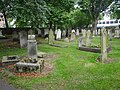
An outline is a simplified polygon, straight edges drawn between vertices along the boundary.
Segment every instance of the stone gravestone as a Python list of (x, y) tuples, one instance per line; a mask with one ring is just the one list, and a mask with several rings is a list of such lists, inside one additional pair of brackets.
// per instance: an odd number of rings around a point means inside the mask
[(81, 47), (82, 47), (83, 43), (83, 36), (82, 36), (78, 38), (78, 48)]
[(35, 39), (35, 35), (28, 35), (28, 58), (35, 59), (37, 59), (37, 43)]
[(77, 29), (76, 32), (76, 36), (79, 36), (79, 29)]
[(63, 38), (67, 37), (66, 36), (66, 32), (67, 31), (63, 30), (62, 35)]
[(1, 38), (3, 35), (2, 34), (2, 30), (0, 30), (0, 34)]
[(89, 30), (85, 33), (87, 34), (86, 39), (86, 46), (89, 46), (90, 44), (90, 39), (91, 31)]
[(33, 35), (33, 30), (29, 30), (28, 33), (28, 35)]
[(119, 27), (116, 27), (115, 30), (115, 36), (113, 37), (118, 38), (120, 37), (119, 34), (120, 34)]
[(106, 61), (107, 59), (107, 33), (105, 28), (102, 28), (101, 31), (101, 61), (102, 63)]
[(57, 40), (60, 40), (61, 38), (61, 31), (62, 30), (58, 29), (56, 37)]
[(17, 32), (18, 31), (13, 31), (13, 33), (12, 37), (13, 41), (18, 41), (19, 40), (19, 36)]
[(85, 46), (86, 42), (86, 30), (84, 29), (82, 31), (83, 39), (83, 43)]
[(112, 31), (111, 29), (108, 30), (109, 40), (111, 41), (113, 36)]
[(40, 29), (36, 30), (38, 31), (38, 36), (41, 36), (41, 30)]
[(20, 40), (20, 44), (21, 48), (28, 46), (27, 45), (27, 32), (25, 31), (21, 31), (19, 32)]
[(76, 37), (75, 34), (75, 30), (73, 29), (71, 33), (70, 41), (74, 41)]
[(55, 36), (54, 37), (53, 31), (54, 30), (50, 29), (49, 34), (49, 44), (54, 44), (54, 40)]
[(101, 30), (99, 28), (98, 31), (98, 35), (100, 35)]

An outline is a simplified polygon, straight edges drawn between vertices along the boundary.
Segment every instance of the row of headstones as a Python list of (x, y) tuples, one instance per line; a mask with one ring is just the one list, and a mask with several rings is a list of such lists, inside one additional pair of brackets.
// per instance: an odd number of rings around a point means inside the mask
[[(108, 36), (106, 29), (104, 28), (103, 27), (100, 31), (101, 37), (100, 41), (101, 43), (101, 47), (100, 45), (101, 49), (101, 55), (100, 59), (101, 61), (99, 62), (105, 62), (107, 59), (107, 34)], [(78, 47), (82, 47), (84, 45), (88, 46), (90, 43), (90, 39), (91, 31), (90, 30), (86, 31), (87, 30), (82, 30), (82, 36), (79, 37), (78, 42)]]
[[(65, 30), (61, 31), (61, 29), (56, 29), (55, 32), (52, 33), (55, 35), (55, 39), (58, 40), (62, 39), (63, 38), (61, 37), (66, 38), (68, 32)], [(79, 36), (79, 29), (75, 30), (77, 31), (75, 32), (74, 28), (71, 32), (71, 35), (73, 33), (77, 36)], [(49, 30), (47, 29), (45, 29), (44, 32), (44, 36), (48, 34), (49, 34)], [(40, 32), (43, 30), (38, 29), (38, 35), (40, 35), (40, 37), (42, 33)]]
[[(107, 32), (110, 38), (112, 37), (119, 38), (120, 38), (120, 31), (119, 27), (117, 27), (115, 28), (107, 29)], [(101, 35), (100, 34), (101, 29), (97, 29), (99, 30), (93, 31), (93, 37)], [(114, 30), (114, 34), (113, 32)]]

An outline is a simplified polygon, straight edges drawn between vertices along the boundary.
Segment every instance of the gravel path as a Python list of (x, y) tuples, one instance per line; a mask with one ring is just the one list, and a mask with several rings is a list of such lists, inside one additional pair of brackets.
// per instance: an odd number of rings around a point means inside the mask
[(1, 80), (0, 81), (0, 90), (17, 90), (17, 89), (13, 87), (13, 86), (6, 83), (5, 81)]

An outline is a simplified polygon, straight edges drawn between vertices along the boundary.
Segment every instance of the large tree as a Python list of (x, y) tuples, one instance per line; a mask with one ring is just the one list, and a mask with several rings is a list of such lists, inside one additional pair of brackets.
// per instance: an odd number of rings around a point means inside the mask
[[(47, 8), (46, 2), (43, 0), (0, 0), (1, 4), (0, 2), (0, 9), (1, 11), (4, 15), (4, 17), (11, 18), (15, 20), (16, 21), (15, 23), (17, 27), (22, 27), (29, 26), (33, 28), (39, 27), (37, 28), (41, 27), (42, 24), (46, 22), (47, 19), (46, 16), (49, 12)], [(6, 27), (8, 27), (8, 24), (6, 24)], [(6, 20), (7, 22), (7, 19)]]
[(66, 18), (63, 18), (63, 17), (66, 12), (70, 12), (71, 8), (75, 7), (74, 6), (74, 4), (73, 0), (45, 0), (48, 6), (49, 6), (50, 14), (48, 17), (49, 23), (49, 27), (52, 28), (54, 24), (54, 29), (56, 26), (60, 26), (63, 22), (61, 21)]
[(79, 3), (80, 9), (84, 12), (89, 13), (89, 14), (91, 18), (92, 30), (96, 30), (97, 22), (99, 18), (100, 13), (106, 9), (112, 2), (114, 0), (79, 0), (78, 5)]

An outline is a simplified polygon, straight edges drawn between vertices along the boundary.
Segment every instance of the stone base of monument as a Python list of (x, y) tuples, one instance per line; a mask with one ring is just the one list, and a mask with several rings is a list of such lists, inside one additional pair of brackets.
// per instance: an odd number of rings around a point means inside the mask
[[(80, 47), (77, 49), (89, 52), (97, 53), (101, 53), (101, 49), (100, 48), (88, 47), (83, 46), (81, 47)], [(112, 49), (110, 45), (107, 49), (108, 54)]]
[(15, 55), (11, 55), (13, 56), (3, 56), (2, 62), (2, 66), (15, 63), (19, 61), (20, 61), (19, 58), (19, 56)]
[(16, 63), (15, 66), (16, 72), (31, 72), (33, 71), (38, 72), (36, 71), (41, 72), (44, 67), (44, 58), (31, 59), (27, 57), (23, 57), (20, 62)]
[(98, 57), (97, 57), (96, 61), (99, 62), (106, 64), (109, 63), (113, 62), (112, 58), (106, 58), (108, 59), (102, 62), (100, 58), (102, 57), (100, 56)]
[(63, 48), (67, 48), (68, 46), (69, 45), (65, 45), (55, 44), (50, 44), (50, 46), (60, 47)]

